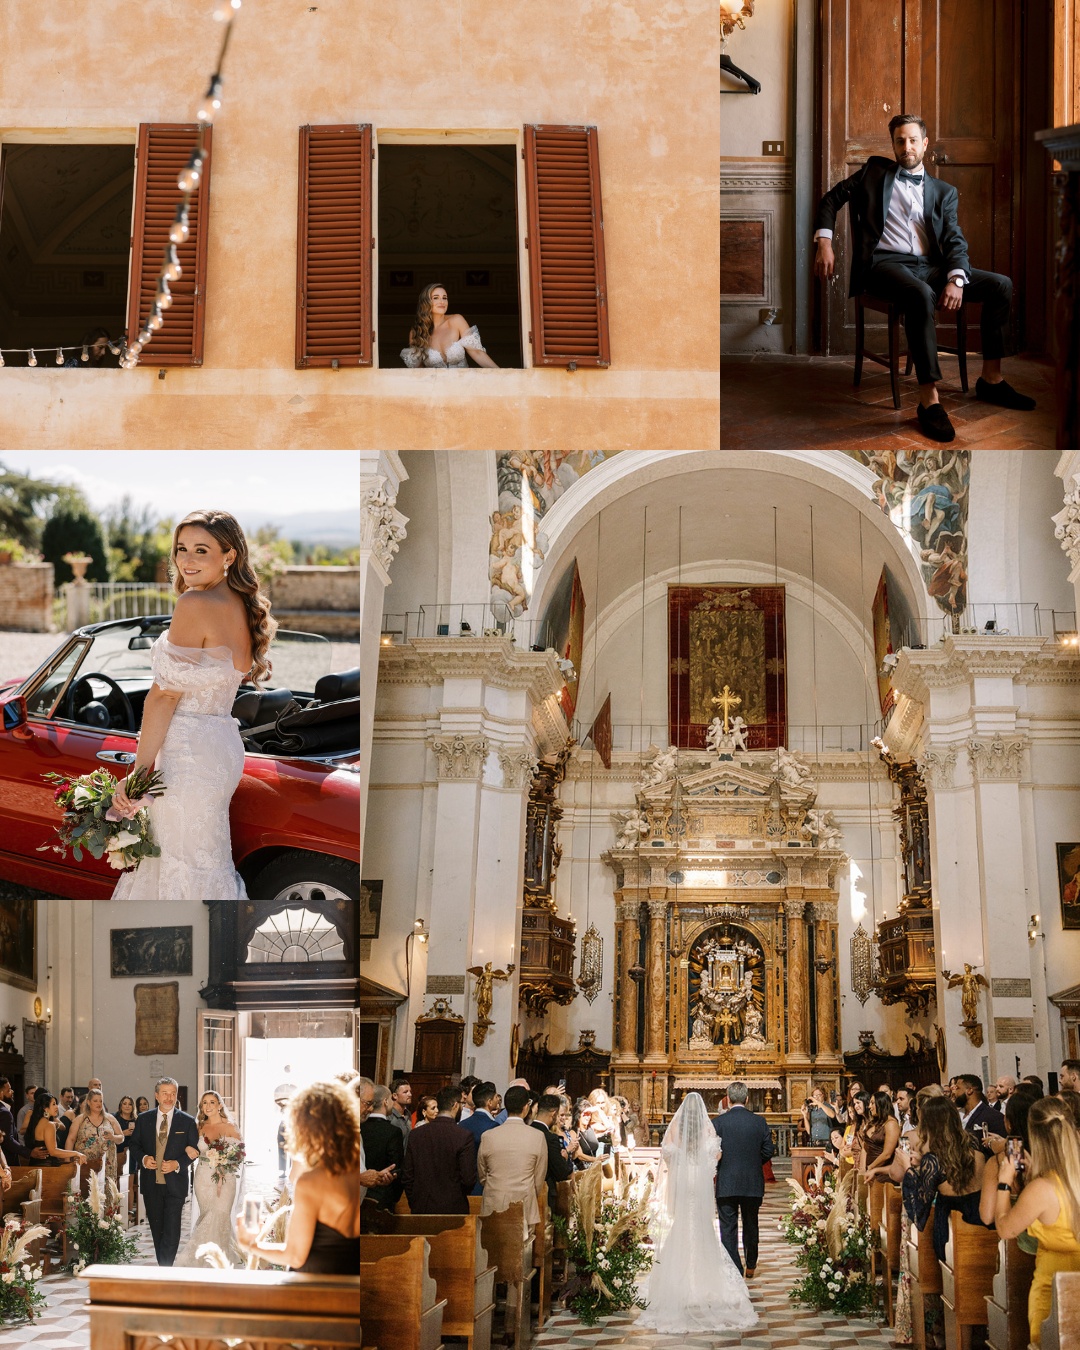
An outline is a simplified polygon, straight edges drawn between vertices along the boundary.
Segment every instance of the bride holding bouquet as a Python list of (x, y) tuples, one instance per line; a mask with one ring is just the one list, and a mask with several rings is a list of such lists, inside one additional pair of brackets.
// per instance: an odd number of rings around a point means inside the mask
[(236, 1241), (233, 1221), (241, 1195), (241, 1174), (245, 1153), (243, 1141), (219, 1094), (214, 1091), (206, 1091), (200, 1100), (197, 1117), (200, 1139), (198, 1151), (190, 1148), (186, 1151), (195, 1161), (193, 1190), (198, 1214), (187, 1243), (177, 1256), (174, 1264), (178, 1267), (191, 1267), (211, 1264), (198, 1258), (198, 1249), (207, 1243), (216, 1244), (234, 1267), (245, 1263)]

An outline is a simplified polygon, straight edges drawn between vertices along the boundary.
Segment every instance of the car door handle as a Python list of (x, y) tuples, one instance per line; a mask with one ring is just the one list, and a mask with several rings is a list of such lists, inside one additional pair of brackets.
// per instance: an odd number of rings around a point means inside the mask
[(132, 752), (116, 751), (99, 751), (96, 755), (97, 759), (112, 763), (123, 765), (127, 765), (133, 763), (136, 758), (136, 754)]

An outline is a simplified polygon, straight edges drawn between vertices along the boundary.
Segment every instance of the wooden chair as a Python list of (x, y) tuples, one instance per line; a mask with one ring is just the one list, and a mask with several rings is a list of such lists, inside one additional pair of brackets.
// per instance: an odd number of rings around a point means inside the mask
[(1035, 1255), (1022, 1251), (1015, 1240), (1001, 1240), (998, 1245), (998, 1265), (993, 1281), (992, 1293), (987, 1299), (987, 1350), (1025, 1350), (1029, 1342), (1028, 1299), (1035, 1263)]
[(398, 1350), (442, 1350), (442, 1321), (448, 1300), (439, 1298), (436, 1284), (429, 1271), (429, 1241), (424, 1235), (367, 1235), (361, 1239), (360, 1285), (363, 1301), (363, 1345)]
[(945, 1260), (940, 1263), (947, 1350), (968, 1350), (971, 1344), (973, 1327), (987, 1326), (987, 1298), (991, 1295), (998, 1262), (998, 1237), (994, 1230), (966, 1223), (956, 1211), (950, 1213), (950, 1235), (946, 1248)]
[(1057, 1272), (1053, 1277), (1051, 1311), (1042, 1324), (1040, 1340), (1041, 1350), (1080, 1350), (1080, 1272)]
[(942, 1294), (941, 1267), (934, 1250), (932, 1238), (933, 1214), (932, 1209), (922, 1233), (912, 1225), (908, 1243), (908, 1267), (911, 1273), (911, 1298), (912, 1344), (915, 1350), (926, 1350), (925, 1313), (925, 1297), (929, 1294)]
[(491, 1264), (482, 1242), (481, 1221), (477, 1215), (388, 1215), (383, 1211), (383, 1235), (407, 1236), (424, 1235), (429, 1243), (428, 1270), (436, 1285), (438, 1296), (447, 1300), (442, 1322), (442, 1335), (466, 1338), (469, 1350), (490, 1350), (494, 1309), (495, 1264)]
[(534, 1229), (530, 1228), (526, 1236), (523, 1202), (514, 1202), (504, 1210), (483, 1216), (481, 1220), (482, 1242), (490, 1260), (497, 1268), (496, 1281), (507, 1285), (506, 1311), (504, 1329), (507, 1335), (513, 1335), (514, 1350), (522, 1350), (531, 1343), (530, 1289), (533, 1266)]
[[(900, 361), (900, 331), (903, 320), (902, 310), (898, 305), (865, 292), (855, 297), (856, 311), (856, 340), (854, 386), (860, 387), (864, 358), (886, 367), (889, 371), (894, 408), (900, 409), (899, 365)], [(967, 318), (969, 306), (965, 301), (955, 313), (956, 340), (952, 346), (938, 342), (938, 352), (957, 355), (962, 391), (968, 393), (967, 354)], [(865, 313), (866, 309), (887, 315), (888, 355), (882, 355), (867, 350), (865, 344)], [(905, 352), (906, 360), (905, 376), (911, 373), (913, 362), (910, 352)]]
[[(352, 1350), (360, 1344), (361, 1280), (355, 1276), (308, 1275), (282, 1271), (220, 1270), (96, 1265), (88, 1267), (80, 1277), (88, 1283), (91, 1346), (95, 1350), (118, 1346), (159, 1344), (174, 1340), (188, 1345), (233, 1344), (308, 1344)], [(377, 1311), (367, 1299), (363, 1306), (364, 1324)], [(381, 1344), (405, 1346), (406, 1340), (399, 1339)]]

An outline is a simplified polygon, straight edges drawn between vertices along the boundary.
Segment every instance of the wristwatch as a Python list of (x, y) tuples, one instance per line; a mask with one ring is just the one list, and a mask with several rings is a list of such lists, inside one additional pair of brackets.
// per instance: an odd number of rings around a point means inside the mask
[(956, 275), (949, 278), (949, 281), (961, 288), (967, 284), (967, 278), (962, 274)]
[(999, 1182), (997, 1186), (997, 1190), (1000, 1191), (1007, 1192), (1011, 1190), (1011, 1186), (1007, 1183)]

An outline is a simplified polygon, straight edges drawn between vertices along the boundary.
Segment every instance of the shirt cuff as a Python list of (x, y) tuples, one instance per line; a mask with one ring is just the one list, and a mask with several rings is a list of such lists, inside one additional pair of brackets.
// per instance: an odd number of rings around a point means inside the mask
[(820, 229), (815, 231), (814, 238), (815, 243), (819, 239), (826, 239), (831, 240), (833, 237), (833, 231), (830, 229)]
[(965, 283), (968, 280), (967, 275), (963, 269), (954, 269), (949, 271), (948, 276), (950, 280), (955, 276), (961, 276), (965, 277)]

